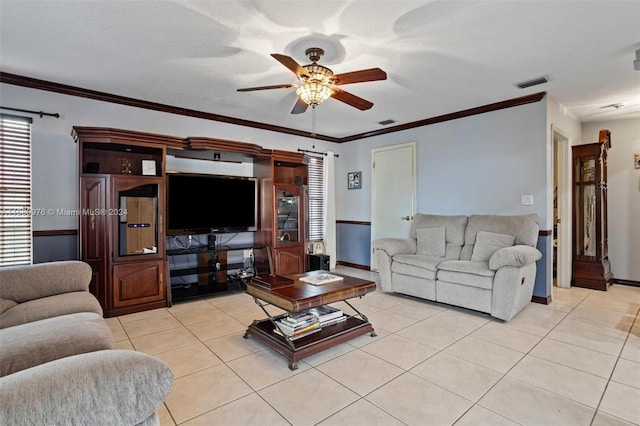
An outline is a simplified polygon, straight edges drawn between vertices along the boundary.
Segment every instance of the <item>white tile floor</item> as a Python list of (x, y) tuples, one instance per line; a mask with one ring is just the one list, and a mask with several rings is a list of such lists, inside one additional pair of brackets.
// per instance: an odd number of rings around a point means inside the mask
[[(108, 319), (118, 346), (152, 354), (168, 362), (175, 376), (174, 386), (159, 412), (162, 425), (435, 425), (640, 425), (640, 288), (615, 285), (605, 292), (582, 289), (555, 289), (551, 305), (531, 304), (508, 324), (479, 313), (378, 291), (352, 303), (369, 317), (377, 332), (377, 337), (363, 336), (299, 362), (299, 370), (289, 371), (286, 359), (252, 338), (242, 339), (248, 323), (264, 316), (251, 297), (240, 292), (180, 304), (161, 309)], [(377, 274), (339, 266), (340, 272), (377, 280)], [(346, 304), (336, 305), (348, 312)]]

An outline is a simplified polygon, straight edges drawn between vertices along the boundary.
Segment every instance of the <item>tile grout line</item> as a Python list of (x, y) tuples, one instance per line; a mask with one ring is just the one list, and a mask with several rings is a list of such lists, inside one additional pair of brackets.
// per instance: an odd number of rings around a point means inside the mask
[[(602, 393), (599, 400), (595, 411), (591, 420), (590, 425), (593, 426), (593, 422), (594, 422), (603, 400), (610, 383), (611, 383), (613, 375), (620, 360), (622, 354), (631, 334), (631, 331), (638, 320), (640, 313), (640, 309), (637, 310), (636, 315), (629, 331), (621, 348), (615, 363)], [(620, 418), (616, 416), (608, 413), (607, 414), (617, 418)], [(625, 421), (627, 420), (621, 419)]]

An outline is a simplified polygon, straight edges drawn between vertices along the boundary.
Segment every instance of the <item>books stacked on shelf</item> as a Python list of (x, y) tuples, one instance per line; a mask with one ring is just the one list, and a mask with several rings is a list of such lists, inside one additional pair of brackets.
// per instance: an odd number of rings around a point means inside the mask
[(293, 340), (312, 334), (321, 330), (320, 323), (317, 316), (314, 315), (305, 311), (292, 316), (288, 316), (276, 321), (277, 326), (274, 330), (275, 333), (280, 334), (285, 333), (283, 334)]
[(347, 318), (342, 311), (336, 308), (326, 305), (310, 309), (307, 312), (315, 315), (318, 319), (321, 328), (341, 322), (346, 320)]

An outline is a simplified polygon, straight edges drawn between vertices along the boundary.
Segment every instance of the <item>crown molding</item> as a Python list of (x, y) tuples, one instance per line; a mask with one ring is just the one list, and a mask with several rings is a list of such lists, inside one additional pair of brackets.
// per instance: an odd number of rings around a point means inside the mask
[(307, 132), (295, 129), (227, 116), (207, 112), (184, 108), (127, 97), (28, 77), (0, 71), (0, 82), (25, 87), (68, 95), (163, 112), (259, 129), (337, 143), (343, 143), (420, 127), (470, 116), (537, 102), (544, 98), (547, 92), (542, 92), (489, 104), (468, 109), (385, 128), (344, 137), (335, 137)]

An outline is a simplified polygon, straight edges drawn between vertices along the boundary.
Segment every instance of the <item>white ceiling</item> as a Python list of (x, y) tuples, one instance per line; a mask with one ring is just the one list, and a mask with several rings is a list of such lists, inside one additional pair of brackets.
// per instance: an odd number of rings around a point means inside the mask
[[(640, 1), (411, 1), (397, 0), (305, 1), (252, 0), (176, 1), (20, 1), (0, 0), (0, 71), (155, 102), (306, 131), (312, 130), (311, 108), (304, 114), (290, 115), (296, 97), (294, 88), (240, 93), (237, 88), (297, 82), (295, 75), (269, 55), (274, 52), (289, 55), (303, 65), (309, 62), (303, 52), (308, 47), (322, 47), (327, 52), (320, 62), (338, 73), (378, 67), (388, 72), (388, 80), (340, 86), (345, 90), (375, 103), (372, 109), (362, 112), (332, 98), (317, 108), (317, 134), (339, 137), (385, 128), (377, 123), (390, 118), (401, 124), (544, 91), (582, 121), (640, 117), (640, 71), (634, 71), (635, 50), (640, 48)], [(550, 82), (526, 89), (517, 89), (514, 84), (546, 75)], [(619, 109), (601, 107), (619, 103), (626, 105)]]

